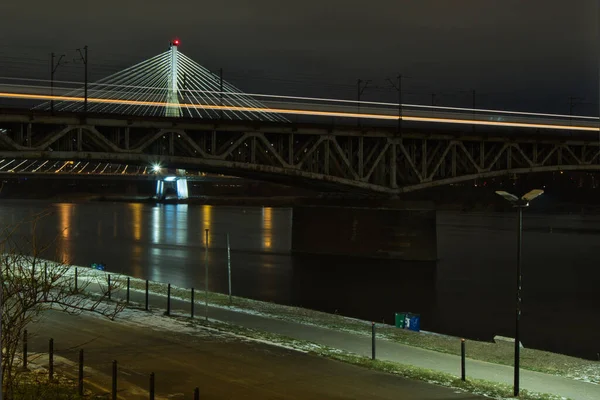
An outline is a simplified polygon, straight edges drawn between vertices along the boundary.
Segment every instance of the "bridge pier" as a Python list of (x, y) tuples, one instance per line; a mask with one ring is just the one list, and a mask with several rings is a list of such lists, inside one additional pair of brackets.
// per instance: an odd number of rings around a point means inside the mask
[(177, 198), (180, 199), (186, 199), (189, 197), (188, 192), (188, 186), (187, 179), (185, 178), (181, 178), (176, 181)]
[(160, 200), (165, 200), (166, 194), (167, 184), (173, 184), (176, 192), (177, 199), (181, 200), (188, 199), (189, 195), (188, 188), (188, 181), (186, 177), (186, 171), (182, 169), (176, 169), (176, 176), (162, 176), (158, 177), (156, 189), (156, 198)]
[(156, 194), (156, 198), (159, 200), (163, 200), (165, 197), (164, 189), (165, 183), (164, 181), (159, 179), (158, 181), (157, 179)]
[(433, 204), (412, 204), (391, 200), (361, 200), (357, 201), (337, 200), (336, 204), (346, 203), (342, 206), (324, 202), (293, 207), (292, 226), (292, 251), (296, 253), (321, 254), (420, 261), (437, 261), (437, 246), (436, 213)]

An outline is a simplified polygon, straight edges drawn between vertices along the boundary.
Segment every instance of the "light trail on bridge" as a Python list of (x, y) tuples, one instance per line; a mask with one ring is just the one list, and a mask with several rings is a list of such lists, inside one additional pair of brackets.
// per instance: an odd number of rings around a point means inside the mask
[[(339, 103), (357, 107), (359, 104), (363, 106), (384, 106), (396, 109), (400, 106), (404, 109), (423, 109), (433, 111), (440, 111), (438, 110), (477, 113), (490, 113), (504, 115), (509, 115), (574, 119), (595, 120), (599, 120), (599, 118), (594, 116), (575, 114), (560, 114), (507, 110), (480, 108), (423, 105), (425, 104), (405, 103), (400, 104), (396, 103), (374, 101), (338, 99), (333, 98), (311, 97), (282, 95), (258, 93), (232, 92), (223, 92), (211, 90), (182, 89), (182, 93), (192, 93), (202, 95), (219, 95), (224, 94), (249, 97), (254, 98), (258, 97), (268, 99), (295, 100), (309, 101), (325, 103)], [(97, 87), (131, 89), (144, 89), (155, 90), (160, 88), (149, 86), (102, 83), (93, 83)], [(50, 80), (44, 79), (20, 78), (8, 77), (0, 77), (1, 80), (36, 82), (49, 84)], [(78, 88), (84, 85), (84, 82), (76, 81), (67, 81), (55, 80), (53, 84), (65, 84), (76, 85)], [(45, 85), (26, 85), (31, 88), (47, 90), (50, 88)], [(55, 86), (54, 91), (72, 91), (72, 88)], [(22, 88), (24, 85), (12, 85), (0, 85), (0, 87), (7, 87)]]
[[(600, 128), (592, 126), (556, 124), (548, 123), (537, 123), (498, 121), (490, 121), (468, 118), (450, 118), (402, 115), (402, 116), (377, 113), (367, 113), (336, 111), (307, 110), (288, 108), (260, 108), (225, 105), (178, 103), (181, 108), (218, 110), (229, 111), (264, 113), (272, 113), (327, 117), (337, 117), (342, 118), (384, 120), (396, 121), (400, 119), (407, 121), (430, 123), (472, 125), (504, 127), (563, 130), (578, 131), (598, 132)], [(26, 93), (0, 92), (0, 97), (15, 99), (42, 100), (51, 100), (69, 102), (84, 102), (86, 98), (77, 96), (68, 96)], [(165, 107), (170, 104), (166, 102), (129, 100), (123, 99), (89, 98), (86, 100), (91, 103), (97, 103), (157, 107)]]

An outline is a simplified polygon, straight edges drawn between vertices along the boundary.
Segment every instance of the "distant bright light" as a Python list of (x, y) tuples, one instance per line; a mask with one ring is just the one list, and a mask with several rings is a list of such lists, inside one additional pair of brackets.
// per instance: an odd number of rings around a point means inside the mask
[(176, 179), (176, 177), (174, 176), (171, 176), (164, 178), (164, 181), (168, 182), (175, 181)]
[(154, 164), (152, 167), (153, 172), (159, 172), (161, 170), (161, 166), (158, 164)]

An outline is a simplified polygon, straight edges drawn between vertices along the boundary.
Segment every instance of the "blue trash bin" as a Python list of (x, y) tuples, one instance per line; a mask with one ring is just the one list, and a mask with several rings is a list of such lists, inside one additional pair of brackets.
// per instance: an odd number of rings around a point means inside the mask
[(405, 317), (405, 324), (404, 328), (412, 331), (419, 332), (420, 330), (420, 315), (418, 314), (407, 313)]

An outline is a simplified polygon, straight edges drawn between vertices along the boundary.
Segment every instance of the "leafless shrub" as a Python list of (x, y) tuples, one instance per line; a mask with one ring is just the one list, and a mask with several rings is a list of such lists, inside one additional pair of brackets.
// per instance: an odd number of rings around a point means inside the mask
[(2, 369), (2, 390), (5, 400), (12, 400), (16, 370), (15, 361), (20, 342), (27, 325), (37, 320), (44, 311), (52, 308), (73, 314), (84, 312), (94, 312), (112, 319), (123, 309), (124, 305), (121, 301), (108, 301), (109, 289), (114, 291), (115, 287), (108, 288), (106, 284), (87, 279), (79, 281), (76, 286), (72, 267), (62, 262), (54, 262), (42, 259), (42, 255), (46, 254), (52, 243), (43, 244), (38, 241), (36, 235), (36, 228), (41, 219), (49, 215), (47, 211), (34, 216), (31, 220), (20, 223), (31, 227), (30, 234), (24, 236), (17, 233), (20, 226), (5, 227), (0, 234), (0, 273), (2, 288), (0, 295), (2, 360), (0, 364)]

